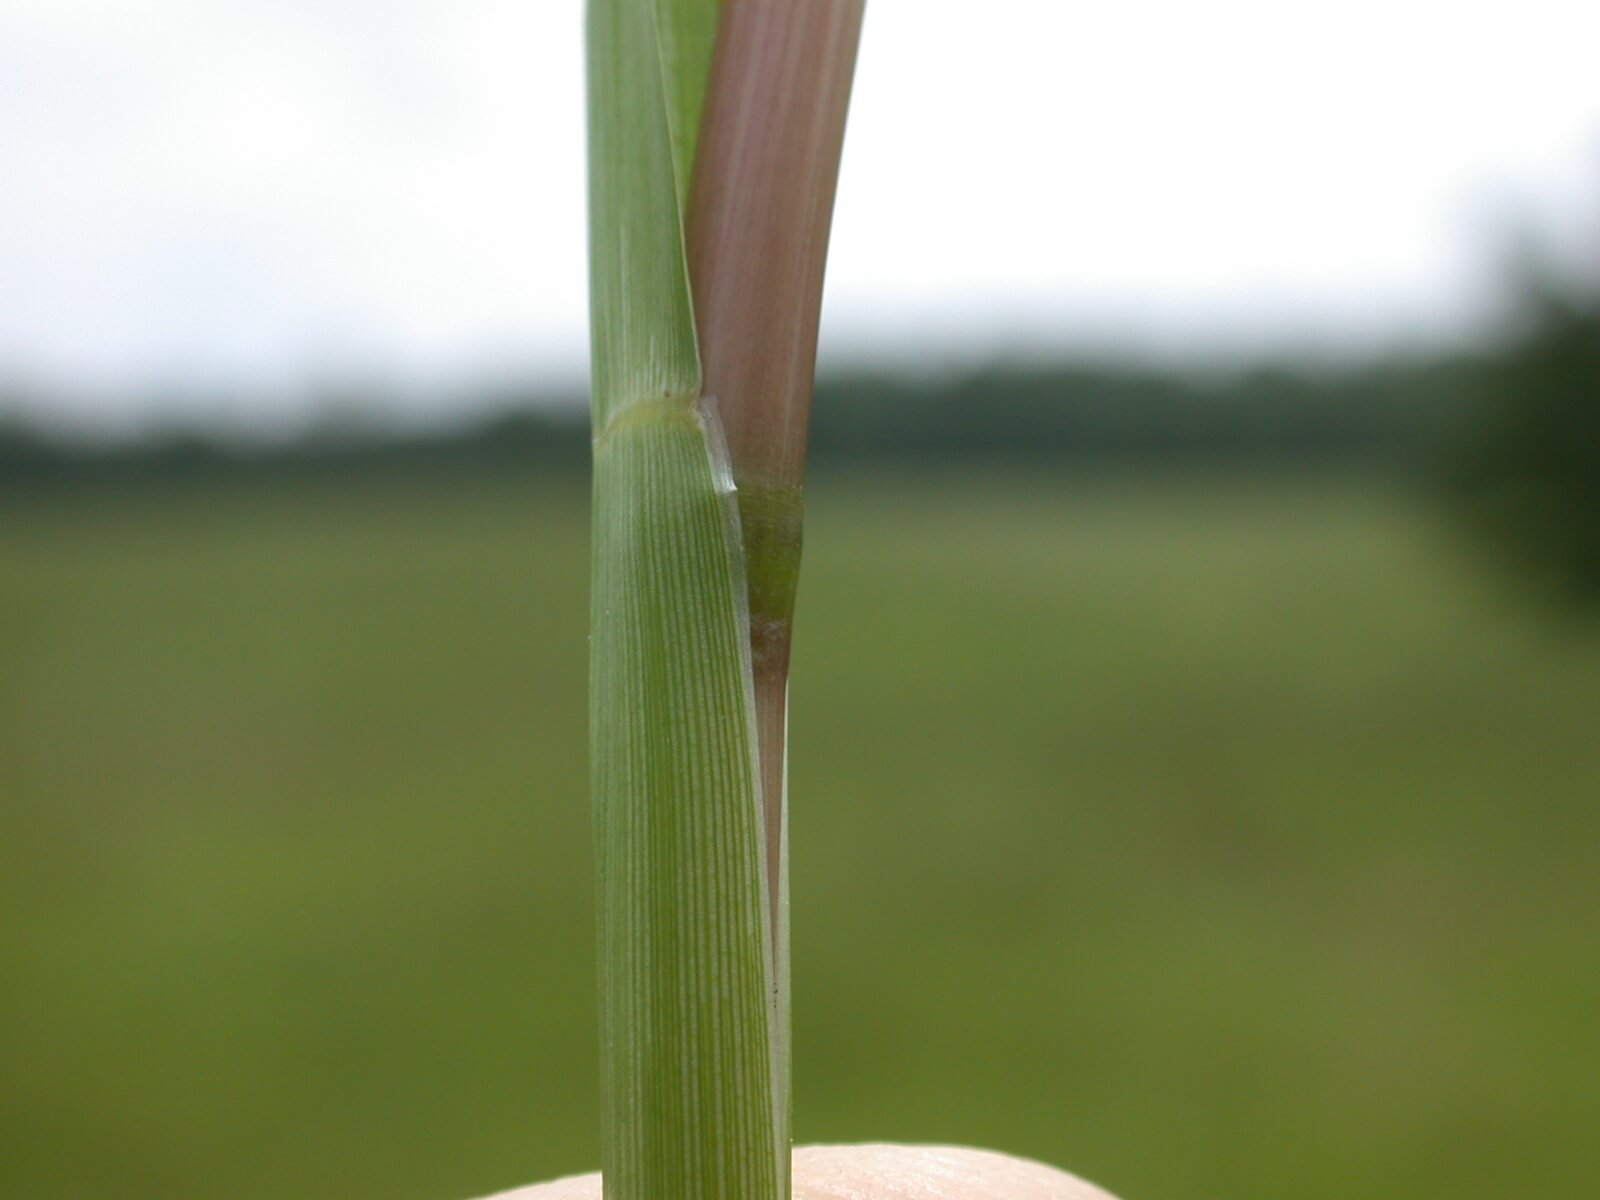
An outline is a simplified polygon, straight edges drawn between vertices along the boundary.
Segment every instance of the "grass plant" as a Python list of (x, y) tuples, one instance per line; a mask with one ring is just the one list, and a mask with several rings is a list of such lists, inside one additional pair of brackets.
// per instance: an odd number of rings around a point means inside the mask
[(677, 1200), (703, 1196), (774, 1200), (787, 1195), (790, 1128), (785, 819), (786, 687), (799, 552), (805, 438), (827, 236), (861, 11), (861, 0), (593, 0), (589, 8), (590, 206), (594, 453), (591, 740), (600, 908), (603, 1171), (610, 1200)]

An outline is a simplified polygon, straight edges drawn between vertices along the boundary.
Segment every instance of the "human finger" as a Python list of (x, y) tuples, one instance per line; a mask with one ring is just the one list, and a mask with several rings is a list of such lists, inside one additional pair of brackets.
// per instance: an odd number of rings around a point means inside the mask
[[(866, 1144), (801, 1147), (793, 1155), (793, 1200), (1115, 1200), (1108, 1193), (1066, 1172), (1032, 1161), (990, 1151), (959, 1147)], [(596, 1172), (523, 1188), (485, 1200), (601, 1200), (600, 1175)]]

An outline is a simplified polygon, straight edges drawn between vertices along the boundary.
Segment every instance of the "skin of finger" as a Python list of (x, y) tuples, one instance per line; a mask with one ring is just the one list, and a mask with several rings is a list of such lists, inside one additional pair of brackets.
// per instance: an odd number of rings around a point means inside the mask
[[(793, 1152), (794, 1200), (1115, 1200), (1108, 1193), (1067, 1173), (1039, 1163), (989, 1151), (956, 1147), (867, 1144), (861, 1145), (802, 1147)], [(531, 1186), (485, 1200), (601, 1200), (600, 1175), (588, 1174)]]

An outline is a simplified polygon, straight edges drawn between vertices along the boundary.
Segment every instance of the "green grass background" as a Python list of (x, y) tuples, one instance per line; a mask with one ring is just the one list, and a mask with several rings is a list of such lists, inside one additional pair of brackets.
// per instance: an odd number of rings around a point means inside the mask
[[(1479, 577), (1420, 508), (1373, 485), (1259, 479), (1135, 481), (909, 476), (814, 483), (793, 690), (793, 861), (797, 1135), (803, 1140), (907, 1139), (980, 1143), (1068, 1165), (1134, 1200), (1591, 1198), (1600, 1165), (1600, 640), (1518, 609)], [(578, 484), (432, 478), (407, 486), (379, 480), (6, 497), (0, 508), (0, 1197), (458, 1199), (597, 1162), (592, 902), (585, 781), (586, 497)]]

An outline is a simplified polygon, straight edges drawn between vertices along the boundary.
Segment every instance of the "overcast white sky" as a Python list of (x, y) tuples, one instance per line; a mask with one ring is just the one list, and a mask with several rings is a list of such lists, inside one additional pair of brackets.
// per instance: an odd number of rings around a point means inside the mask
[[(1512, 218), (1532, 218), (1575, 248), (1600, 216), (1600, 5), (1593, 0), (1353, 0), (1308, 6), (1264, 0), (1121, 0), (1111, 5), (1030, 0), (870, 0), (830, 263), (824, 357), (1117, 347), (1164, 351), (1256, 350), (1301, 343), (1361, 349), (1471, 330), (1490, 309), (1497, 239)], [(171, 386), (290, 395), (308, 381), (345, 375), (414, 386), (511, 373), (581, 377), (585, 352), (581, 20), (579, 0), (0, 0), (0, 377), (49, 390), (84, 421), (125, 421)]]

